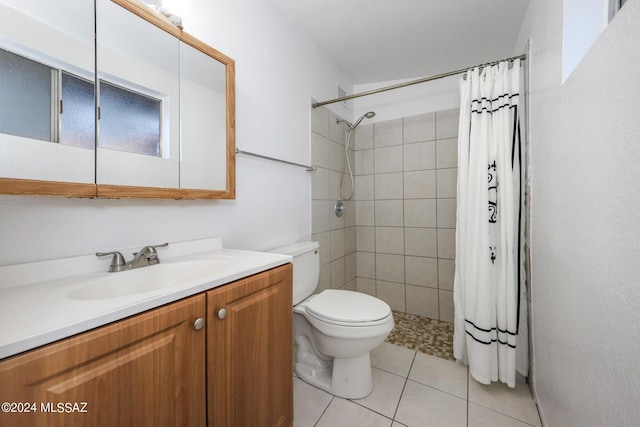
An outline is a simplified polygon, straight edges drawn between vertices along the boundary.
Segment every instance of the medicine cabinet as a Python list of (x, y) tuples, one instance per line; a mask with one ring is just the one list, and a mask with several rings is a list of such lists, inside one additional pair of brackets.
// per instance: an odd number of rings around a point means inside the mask
[(73, 197), (206, 199), (235, 198), (235, 78), (234, 61), (181, 29), (144, 4), (135, 0), (98, 0), (94, 3), (83, 0), (71, 0), (63, 10), (48, 0), (1, 0), (0, 9), (0, 107), (0, 193), (54, 195)]

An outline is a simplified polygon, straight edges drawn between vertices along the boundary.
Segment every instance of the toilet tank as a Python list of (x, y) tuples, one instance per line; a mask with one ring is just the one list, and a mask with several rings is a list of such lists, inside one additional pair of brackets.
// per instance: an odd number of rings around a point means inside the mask
[(270, 250), (269, 252), (275, 253), (293, 256), (293, 305), (296, 305), (312, 294), (318, 285), (320, 261), (319, 258), (319, 242), (300, 242)]

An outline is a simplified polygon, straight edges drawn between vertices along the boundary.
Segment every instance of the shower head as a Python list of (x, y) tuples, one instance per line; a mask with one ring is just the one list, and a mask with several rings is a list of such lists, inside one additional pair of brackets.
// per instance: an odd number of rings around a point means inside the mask
[(342, 119), (335, 119), (337, 124), (345, 122), (347, 125), (350, 131), (356, 128), (364, 118), (368, 119), (373, 118), (376, 114), (375, 112), (371, 111), (370, 111), (361, 116), (357, 121), (353, 124), (346, 120)]
[(351, 129), (355, 129), (361, 122), (364, 118), (370, 119), (374, 117), (375, 116), (375, 112), (371, 111), (364, 114), (352, 125), (350, 125)]

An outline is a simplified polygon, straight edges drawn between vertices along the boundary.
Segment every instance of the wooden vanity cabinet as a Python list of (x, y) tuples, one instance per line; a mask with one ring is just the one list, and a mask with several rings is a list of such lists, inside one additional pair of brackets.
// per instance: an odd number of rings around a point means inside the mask
[(191, 427), (206, 426), (226, 427), (249, 426), (254, 427), (293, 426), (292, 305), (292, 265), (287, 264), (167, 305), (0, 361), (0, 402), (15, 402), (16, 413), (0, 412), (0, 426), (108, 426)]
[(288, 427), (293, 425), (293, 375), (292, 326), (292, 265), (288, 264), (207, 292), (207, 338), (208, 426)]
[[(200, 294), (46, 346), (0, 362), (0, 402), (15, 402), (22, 413), (0, 413), (0, 426), (201, 426), (205, 424), (206, 413), (205, 400), (205, 329), (194, 329), (194, 320), (205, 317), (205, 296)], [(26, 404), (30, 405), (28, 414), (24, 412)]]

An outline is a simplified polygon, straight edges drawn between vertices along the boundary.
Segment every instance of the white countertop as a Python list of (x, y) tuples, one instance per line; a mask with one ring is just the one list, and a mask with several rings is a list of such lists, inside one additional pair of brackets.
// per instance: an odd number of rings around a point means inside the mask
[(124, 275), (135, 271), (139, 274), (146, 269), (152, 269), (157, 266), (148, 266), (133, 270), (115, 273), (106, 273), (111, 258), (97, 260), (94, 255), (0, 267), (0, 359), (8, 357), (127, 317), (290, 262), (291, 256), (268, 253), (228, 249), (224, 249), (219, 238), (173, 244), (157, 250), (162, 264), (185, 260), (196, 255), (199, 259), (209, 257), (222, 258), (230, 262), (220, 271), (152, 291), (110, 298), (77, 300), (69, 297), (73, 291), (83, 286), (86, 281), (106, 275)]

